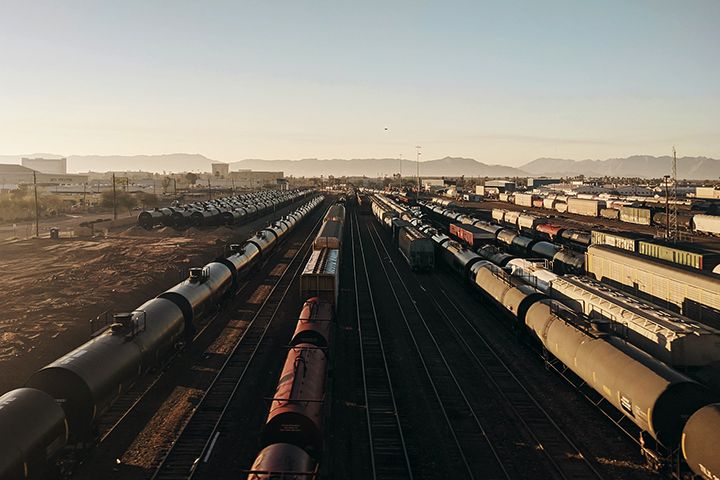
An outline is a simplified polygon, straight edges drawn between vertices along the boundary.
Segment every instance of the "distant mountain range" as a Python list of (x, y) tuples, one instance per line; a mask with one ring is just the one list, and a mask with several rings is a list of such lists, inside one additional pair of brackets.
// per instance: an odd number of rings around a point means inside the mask
[[(400, 172), (400, 159), (354, 159), (350, 160), (336, 159), (329, 160), (305, 159), (296, 161), (288, 160), (244, 160), (231, 163), (231, 170), (242, 169), (283, 171), (285, 175), (300, 176), (362, 176), (375, 177), (383, 175), (390, 176)], [(527, 175), (522, 171), (513, 167), (498, 165), (488, 165), (472, 159), (446, 157), (441, 159), (420, 162), (419, 169), (421, 176), (487, 176), (498, 177)], [(402, 160), (402, 175), (408, 177), (416, 176), (417, 171), (417, 163), (409, 160)]]
[[(671, 156), (658, 157), (638, 155), (625, 158), (615, 158), (604, 160), (576, 160), (549, 158), (539, 158), (517, 168), (507, 166), (486, 164), (469, 158), (450, 157), (420, 162), (420, 176), (509, 177), (518, 176), (543, 176), (558, 177), (579, 175), (592, 176), (625, 176), (658, 178), (671, 172)], [(231, 170), (245, 169), (271, 171), (282, 171), (288, 176), (372, 176), (397, 174), (400, 169), (400, 159), (384, 158), (380, 159), (331, 159), (273, 160), (247, 159), (231, 163)], [(213, 160), (200, 154), (173, 153), (175, 154), (122, 156), (118, 155), (68, 155), (68, 169), (72, 172), (103, 171), (145, 171), (156, 172), (209, 171)], [(678, 159), (678, 177), (690, 179), (718, 179), (720, 175), (720, 160), (703, 157), (683, 157)], [(20, 164), (21, 157), (59, 158), (57, 154), (37, 153), (26, 155), (0, 155), (0, 163)], [(411, 177), (416, 174), (416, 161), (402, 160), (402, 176)]]
[[(615, 158), (604, 160), (584, 160), (580, 161), (563, 159), (547, 158), (540, 158), (519, 167), (532, 175), (557, 176), (581, 175), (590, 176), (616, 176), (658, 178), (671, 173), (672, 157), (668, 156), (657, 157), (642, 155), (638, 155), (625, 158)], [(703, 157), (680, 157), (678, 161), (678, 177), (688, 179), (717, 179), (720, 175), (720, 160)]]

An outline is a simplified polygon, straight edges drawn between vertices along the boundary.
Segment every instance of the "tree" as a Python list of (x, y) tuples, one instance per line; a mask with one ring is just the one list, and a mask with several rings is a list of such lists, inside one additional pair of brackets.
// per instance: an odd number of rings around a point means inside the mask
[(199, 178), (198, 175), (192, 172), (188, 172), (185, 176), (185, 179), (192, 185), (194, 185), (198, 179)]

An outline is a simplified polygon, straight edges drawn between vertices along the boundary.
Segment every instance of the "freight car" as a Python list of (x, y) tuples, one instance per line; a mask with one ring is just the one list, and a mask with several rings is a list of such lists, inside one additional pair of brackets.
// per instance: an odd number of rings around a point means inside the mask
[(720, 216), (698, 214), (693, 216), (692, 222), (694, 231), (711, 235), (720, 236)]
[(248, 479), (294, 478), (303, 479), (315, 478), (323, 446), (324, 401), (326, 396), (325, 388), (334, 314), (333, 304), (314, 297), (304, 302), (290, 345), (266, 421), (261, 433), (261, 450), (252, 465)]
[(314, 250), (302, 272), (300, 280), (300, 290), (302, 298), (313, 297), (317, 297), (335, 304), (339, 293), (339, 281), (340, 251), (336, 249), (322, 249), (320, 250)]
[(285, 191), (259, 192), (220, 198), (213, 200), (142, 211), (138, 216), (137, 224), (146, 229), (150, 229), (161, 226), (171, 226), (177, 229), (183, 229), (190, 226), (201, 227), (209, 227), (221, 225), (239, 225), (309, 195), (310, 191), (292, 190), (294, 191)]
[(322, 450), (323, 412), (322, 400), (325, 392), (325, 379), (327, 367), (327, 357), (324, 351), (309, 343), (300, 343), (290, 348), (276, 389), (265, 425), (262, 432), (261, 441), (263, 446), (279, 443), (288, 443), (298, 446), (316, 458)]
[(591, 245), (586, 252), (586, 271), (598, 280), (618, 286), (633, 293), (650, 299), (695, 320), (716, 328), (720, 327), (720, 276), (700, 271), (696, 271), (634, 255), (624, 250), (598, 245)]
[(433, 241), (414, 227), (403, 227), (398, 234), (398, 248), (403, 256), (414, 271), (430, 271), (434, 269), (435, 265), (435, 254)]
[(495, 239), (495, 234), (476, 226), (467, 223), (463, 224), (451, 223), (449, 227), (450, 234), (458, 240), (472, 248), (478, 248), (484, 244), (494, 243)]
[(713, 480), (720, 477), (720, 456), (718, 452), (718, 432), (720, 432), (720, 404), (716, 403), (702, 407), (690, 417), (683, 430), (681, 444), (681, 453), (688, 465), (700, 478)]
[(324, 222), (318, 234), (313, 243), (313, 249), (318, 250), (329, 248), (332, 249), (339, 249), (342, 247), (343, 227), (343, 223), (332, 219)]
[(720, 360), (720, 332), (690, 319), (635, 298), (611, 286), (594, 281), (585, 277), (567, 275), (553, 280), (548, 295), (577, 312), (582, 312), (590, 318), (606, 321), (609, 331), (669, 365), (682, 368), (695, 367), (704, 367)]
[(55, 401), (53, 397), (42, 391), (29, 388), (19, 388), (0, 396), (0, 430), (3, 440), (3, 447), (0, 451), (0, 476), (3, 480), (51, 477), (58, 477), (53, 467), (52, 461), (67, 444), (68, 436), (68, 427), (63, 409)]
[[(0, 452), (0, 478), (13, 478), (20, 459), (24, 472), (51, 469), (65, 442), (72, 452), (94, 445), (98, 418), (147, 370), (155, 367), (176, 348), (192, 338), (187, 331), (192, 331), (200, 317), (213, 309), (215, 303), (236, 288), (238, 277), (247, 273), (262, 253), (262, 247), (270, 244), (256, 241), (256, 235), (241, 246), (233, 246), (231, 255), (211, 263), (200, 269), (192, 269), (187, 280), (145, 303), (133, 312), (115, 315), (113, 324), (90, 341), (33, 374), (23, 388), (4, 395), (1, 399), (13, 401), (0, 406), (0, 438), (13, 439), (13, 444)], [(266, 229), (277, 239), (285, 234), (324, 199), (317, 197), (309, 201), (282, 221)], [(22, 431), (18, 430), (18, 419), (22, 419)]]

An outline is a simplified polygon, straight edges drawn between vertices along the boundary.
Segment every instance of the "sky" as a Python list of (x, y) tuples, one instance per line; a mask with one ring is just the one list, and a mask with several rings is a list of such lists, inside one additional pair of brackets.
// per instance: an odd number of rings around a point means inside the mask
[(599, 159), (637, 154), (669, 155), (674, 144), (680, 156), (720, 156), (720, 4), (717, 0), (479, 1), (179, 1), (20, 1), (0, 0), (0, 154), (56, 153), (61, 155), (199, 153), (216, 160), (399, 157), (415, 159), (415, 145), (421, 145), (423, 160), (457, 155), (516, 167), (539, 157)]

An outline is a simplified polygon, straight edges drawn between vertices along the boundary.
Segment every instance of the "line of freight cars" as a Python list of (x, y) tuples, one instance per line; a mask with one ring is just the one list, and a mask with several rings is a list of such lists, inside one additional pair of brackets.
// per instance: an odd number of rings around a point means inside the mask
[(303, 305), (277, 385), (266, 421), (261, 433), (261, 448), (248, 473), (248, 480), (267, 480), (279, 478), (310, 480), (316, 478), (323, 447), (323, 428), (325, 412), (326, 389), (334, 312), (333, 304), (314, 297), (307, 300)]
[[(527, 334), (540, 344), (550, 363), (556, 363), (559, 371), (569, 370), (625, 417), (643, 431), (641, 443), (649, 457), (664, 464), (673, 463), (674, 452), (680, 451), (687, 464), (698, 475), (720, 475), (720, 405), (716, 396), (704, 386), (618, 337), (598, 330), (589, 319), (572, 311), (556, 300), (551, 299), (525, 283), (515, 280), (493, 264), (445, 237), (440, 239), (441, 258), (457, 273), (505, 311), (516, 329)], [(654, 441), (654, 449), (649, 448)]]
[(339, 277), (346, 211), (345, 201), (347, 197), (342, 196), (328, 209), (319, 232), (313, 243), (313, 251), (301, 275), (301, 294), (302, 298), (317, 297), (335, 305), (339, 291)]
[[(540, 195), (527, 193), (517, 193), (501, 196), (499, 200), (521, 206), (547, 209), (562, 213), (567, 213), (593, 217), (599, 217), (618, 220), (622, 222), (649, 226), (654, 225), (662, 227), (666, 226), (667, 219), (664, 212), (664, 206), (643, 206), (643, 203), (620, 200), (575, 197), (560, 195), (549, 195), (544, 197)], [(720, 235), (720, 216), (697, 213), (687, 209), (690, 205), (680, 202), (678, 206), (682, 208), (677, 217), (678, 225), (690, 231), (713, 235)], [(646, 198), (643, 202), (647, 202)]]
[[(552, 262), (553, 271), (557, 273), (583, 273), (585, 259), (583, 254), (572, 249), (554, 243), (523, 235), (514, 229), (491, 223), (442, 207), (423, 204), (423, 207), (447, 223), (463, 225), (472, 225), (494, 236), (495, 243), (506, 248), (511, 252), (518, 255), (524, 255), (546, 259)], [(584, 242), (584, 236), (577, 231), (568, 231), (568, 238), (577, 243)], [(538, 227), (544, 224), (537, 223)], [(556, 242), (559, 237), (555, 237)]]
[(712, 271), (720, 274), (720, 253), (702, 249), (690, 244), (679, 242), (670, 244), (661, 239), (655, 239), (652, 235), (632, 232), (615, 232), (607, 230), (596, 230), (586, 231), (571, 229), (545, 222), (549, 219), (525, 212), (510, 211), (502, 209), (492, 209), (492, 218), (499, 223), (515, 228), (520, 232), (540, 238), (544, 238), (560, 244), (585, 251), (588, 246), (596, 244), (606, 244), (632, 251), (640, 255), (700, 270)]
[[(510, 253), (552, 260), (552, 271), (561, 274), (573, 273), (580, 274), (586, 273), (598, 280), (617, 286), (682, 314), (692, 319), (713, 327), (720, 328), (720, 275), (698, 269), (717, 265), (718, 255), (706, 252), (701, 252), (678, 245), (664, 245), (640, 235), (598, 231), (594, 230), (588, 235), (590, 242), (584, 255), (564, 248), (551, 256), (555, 246), (534, 240), (507, 229), (501, 229), (496, 232), (498, 244), (507, 246)], [(481, 228), (492, 229), (498, 228), (451, 210), (435, 207), (432, 211), (453, 221), (464, 223), (469, 222)], [(488, 252), (477, 250), (480, 255), (487, 256)], [(536, 229), (548, 225), (539, 223)]]
[(97, 442), (97, 421), (117, 399), (134, 384), (137, 379), (149, 370), (157, 367), (175, 351), (192, 340), (199, 320), (217, 310), (221, 302), (235, 292), (241, 279), (256, 268), (291, 230), (324, 200), (318, 195), (291, 213), (258, 232), (244, 243), (231, 246), (231, 255), (219, 258), (201, 268), (190, 268), (189, 278), (143, 304), (132, 312), (115, 315), (113, 325), (88, 342), (34, 373), (22, 388), (11, 391), (0, 397), (0, 437), (4, 440), (0, 452), (0, 480), (35, 478), (60, 474), (66, 462), (60, 461), (72, 457), (73, 453), (93, 446)]
[(507, 259), (497, 255), (483, 255), (486, 251), (481, 251), (479, 255), (548, 296), (563, 303), (574, 311), (588, 316), (598, 328), (620, 337), (670, 366), (691, 374), (720, 393), (720, 330), (643, 300), (614, 287), (583, 276), (571, 275), (560, 276), (551, 272), (541, 262), (511, 257)]
[(240, 225), (283, 207), (310, 194), (312, 190), (294, 190), (292, 191), (267, 191), (224, 197), (212, 200), (142, 211), (138, 216), (137, 221), (138, 225), (149, 230), (158, 227), (172, 227), (178, 230), (182, 230), (189, 227), (208, 227)]
[[(516, 330), (527, 333), (541, 345), (549, 362), (561, 362), (558, 371), (569, 369), (606, 401), (643, 431), (640, 441), (649, 458), (666, 465), (675, 462), (675, 451), (679, 453), (694, 473), (705, 478), (716, 478), (720, 471), (720, 406), (716, 394), (688, 376), (675, 370), (647, 352), (651, 351), (682, 368), (716, 366), (718, 332), (714, 330), (627, 297), (615, 297), (606, 286), (573, 276), (560, 277), (547, 271), (539, 276), (548, 284), (547, 289), (552, 292), (552, 280), (558, 279), (554, 295), (575, 306), (575, 311), (500, 268), (441, 233), (433, 236), (441, 257), (448, 266), (506, 312)], [(585, 315), (603, 313), (615, 319), (615, 328), (599, 329), (599, 318)], [(527, 261), (518, 259), (526, 272), (535, 269), (526, 267)], [(649, 450), (650, 440), (656, 442), (655, 451)], [(564, 289), (559, 282), (568, 282), (572, 287)], [(634, 329), (632, 333), (616, 329), (624, 327)], [(672, 325), (672, 320), (679, 320), (682, 325)], [(509, 264), (514, 260), (505, 258), (502, 263)], [(662, 458), (658, 459), (656, 452), (662, 452)]]
[(433, 242), (426, 233), (416, 227), (418, 221), (423, 220), (419, 210), (402, 207), (392, 200), (382, 195), (378, 194), (372, 197), (372, 210), (380, 224), (391, 231), (394, 245), (401, 253), (413, 271), (432, 271), (435, 267), (435, 254)]
[(313, 251), (301, 275), (301, 298), (309, 298), (303, 305), (283, 368), (261, 436), (261, 449), (249, 472), (248, 480), (267, 480), (275, 478), (295, 478), (309, 480), (316, 477), (322, 449), (325, 388), (334, 313), (339, 287), (339, 268), (346, 213), (346, 196), (341, 196), (326, 212), (320, 230), (313, 243)]

